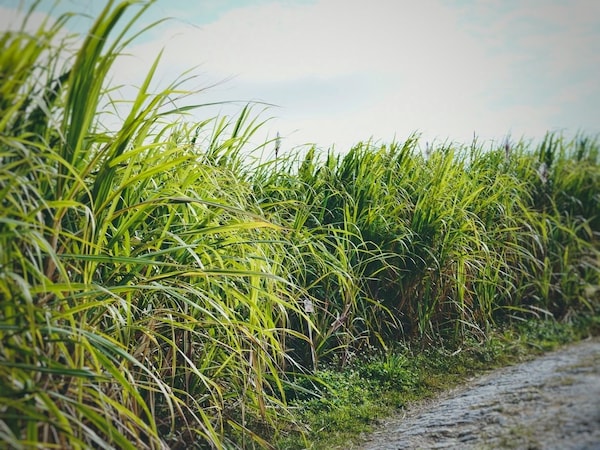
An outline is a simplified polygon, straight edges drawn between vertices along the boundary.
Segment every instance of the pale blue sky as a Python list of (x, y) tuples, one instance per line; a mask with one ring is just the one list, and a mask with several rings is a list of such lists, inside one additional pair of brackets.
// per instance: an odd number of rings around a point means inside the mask
[[(373, 138), (382, 142), (404, 139), (414, 132), (422, 133), (422, 142), (452, 140), (467, 144), (476, 133), (480, 142), (502, 141), (507, 136), (540, 139), (546, 131), (564, 131), (568, 136), (580, 130), (593, 134), (600, 133), (600, 2), (596, 0), (419, 0), (269, 0), (186, 1), (157, 0), (143, 20), (148, 22), (167, 16), (174, 18), (129, 48), (133, 56), (117, 65), (115, 79), (136, 84), (161, 48), (165, 48), (159, 80), (171, 81), (185, 70), (198, 65), (198, 77), (189, 87), (207, 86), (226, 79), (193, 101), (239, 100), (243, 101), (216, 111), (233, 115), (245, 101), (262, 101), (278, 105), (264, 112), (262, 118), (272, 117), (257, 140), (281, 133), (288, 148), (308, 142), (342, 151), (358, 141)], [(58, 9), (92, 13), (104, 2), (62, 0)], [(20, 1), (0, 0), (0, 8), (14, 8)], [(79, 20), (71, 25), (84, 28), (86, 20)], [(47, 11), (55, 2), (41, 1)]]

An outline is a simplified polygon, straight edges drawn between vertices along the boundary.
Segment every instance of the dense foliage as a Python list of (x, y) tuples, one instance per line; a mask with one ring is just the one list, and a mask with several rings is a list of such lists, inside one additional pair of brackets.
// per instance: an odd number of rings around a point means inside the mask
[[(303, 382), (293, 383), (294, 374), (309, 373), (324, 361), (344, 365), (349, 355), (365, 346), (385, 348), (410, 339), (420, 339), (425, 346), (446, 339), (484, 338), (493, 325), (511, 318), (546, 315), (560, 318), (576, 310), (598, 307), (598, 234), (600, 230), (599, 147), (596, 140), (581, 136), (569, 141), (551, 134), (535, 149), (524, 142), (496, 149), (450, 145), (420, 152), (417, 138), (381, 146), (363, 142), (342, 155), (310, 149), (266, 160), (250, 159), (247, 143), (259, 125), (246, 107), (235, 121), (215, 118), (199, 123), (185, 122), (179, 84), (153, 94), (150, 87), (158, 58), (114, 131), (103, 126), (109, 111), (121, 110), (107, 81), (113, 62), (135, 35), (132, 30), (149, 2), (109, 2), (72, 55), (58, 38), (70, 15), (42, 25), (37, 33), (2, 32), (0, 61), (0, 441), (11, 448), (161, 448), (269, 446), (268, 437), (294, 416), (287, 407), (287, 397), (302, 395)], [(121, 16), (132, 9), (134, 17), (121, 26)]]

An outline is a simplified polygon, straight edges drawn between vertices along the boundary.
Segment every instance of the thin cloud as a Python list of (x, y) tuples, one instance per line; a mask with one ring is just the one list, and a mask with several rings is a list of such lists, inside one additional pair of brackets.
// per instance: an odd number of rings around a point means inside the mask
[[(275, 116), (263, 133), (272, 137), (279, 130), (289, 146), (310, 142), (343, 150), (360, 140), (404, 138), (414, 132), (421, 132), (424, 139), (470, 141), (474, 132), (484, 140), (500, 141), (505, 135), (540, 137), (548, 130), (576, 127), (597, 133), (600, 91), (596, 80), (600, 65), (600, 3), (578, 0), (572, 2), (523, 0), (459, 1), (425, 0), (417, 2), (382, 0), (367, 2), (355, 0), (275, 1), (245, 1), (243, 6), (235, 7), (235, 2), (185, 3), (185, 7), (159, 2), (151, 10), (149, 22), (167, 14), (174, 17), (128, 49), (131, 55), (118, 60), (113, 73), (116, 84), (139, 84), (161, 49), (165, 48), (155, 84), (157, 90), (193, 67), (198, 79), (187, 85), (191, 88), (211, 87), (198, 99), (198, 103), (223, 100), (260, 101), (281, 106), (267, 112)], [(228, 109), (224, 107), (217, 112), (234, 113), (239, 103)]]
[[(477, 40), (459, 27), (457, 12), (435, 1), (411, 2), (374, 1), (366, 7), (365, 2), (322, 0), (312, 4), (296, 5), (271, 3), (231, 10), (212, 23), (193, 27), (178, 22), (174, 28), (164, 30), (160, 40), (133, 47), (132, 53), (148, 64), (151, 56), (156, 55), (158, 42), (166, 46), (163, 65), (171, 71), (185, 69), (197, 63), (208, 79), (215, 81), (233, 75), (230, 85), (245, 86), (247, 99), (258, 98), (283, 106), (282, 116), (292, 117), (314, 133), (314, 138), (326, 145), (369, 138), (373, 133), (389, 140), (396, 134), (408, 135), (417, 128), (408, 129), (405, 124), (430, 129), (440, 126), (439, 132), (448, 132), (449, 116), (455, 116), (458, 108), (483, 109), (482, 103), (502, 72), (502, 66), (489, 70), (492, 63)], [(323, 110), (330, 111), (332, 123), (325, 130)], [(342, 90), (336, 84), (347, 85), (350, 78), (355, 89)], [(229, 90), (240, 98), (244, 96), (242, 89)], [(339, 102), (346, 110), (330, 107), (331, 102)], [(287, 93), (276, 88), (287, 87)], [(312, 107), (313, 123), (308, 118), (311, 114)], [(269, 84), (277, 87), (269, 91)]]

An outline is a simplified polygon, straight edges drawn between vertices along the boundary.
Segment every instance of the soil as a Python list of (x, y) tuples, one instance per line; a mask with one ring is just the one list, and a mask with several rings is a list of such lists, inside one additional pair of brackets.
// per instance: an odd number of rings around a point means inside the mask
[(387, 420), (381, 428), (366, 437), (361, 449), (367, 450), (434, 449), (600, 449), (600, 338), (593, 338), (570, 345), (530, 361), (497, 370), (471, 380), (463, 385), (435, 398), (410, 407), (399, 416)]

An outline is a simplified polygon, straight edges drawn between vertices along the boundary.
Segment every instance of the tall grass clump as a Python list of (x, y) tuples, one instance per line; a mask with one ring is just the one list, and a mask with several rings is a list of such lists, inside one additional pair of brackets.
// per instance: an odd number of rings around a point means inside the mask
[(275, 176), (258, 172), (260, 198), (264, 198), (263, 208), (274, 222), (287, 224), (297, 254), (290, 274), (315, 298), (316, 310), (312, 317), (321, 333), (313, 340), (319, 357), (327, 354), (348, 355), (365, 343), (389, 345), (401, 339), (417, 337), (424, 343), (443, 338), (460, 339), (470, 333), (484, 339), (487, 330), (502, 321), (545, 316), (564, 317), (574, 310), (597, 307), (598, 261), (598, 141), (578, 136), (570, 142), (550, 133), (536, 149), (523, 141), (511, 147), (485, 150), (474, 142), (471, 146), (445, 145), (422, 154), (415, 138), (385, 146), (361, 143), (342, 155), (332, 153), (320, 154), (313, 148), (303, 155), (292, 155), (280, 162)]
[[(108, 131), (101, 122), (106, 104), (114, 106), (106, 80), (113, 62), (134, 37), (134, 24), (151, 2), (109, 2), (71, 55), (57, 37), (70, 16), (42, 25), (37, 33), (13, 32), (2, 33), (0, 108), (0, 203), (0, 441), (11, 448), (151, 448), (242, 445), (249, 441), (268, 446), (256, 430), (269, 429), (274, 416), (284, 417), (282, 374), (287, 313), (297, 310), (288, 282), (281, 275), (279, 228), (261, 217), (248, 186), (226, 166), (208, 158), (217, 149), (232, 151), (255, 129), (242, 116), (234, 123), (209, 120), (195, 127), (176, 124), (184, 109), (171, 106), (182, 92), (176, 84), (154, 94), (150, 87), (159, 59), (149, 70), (117, 131)], [(194, 133), (204, 126), (209, 130), (208, 140), (193, 146)], [(131, 10), (133, 18), (123, 24), (120, 18)]]

